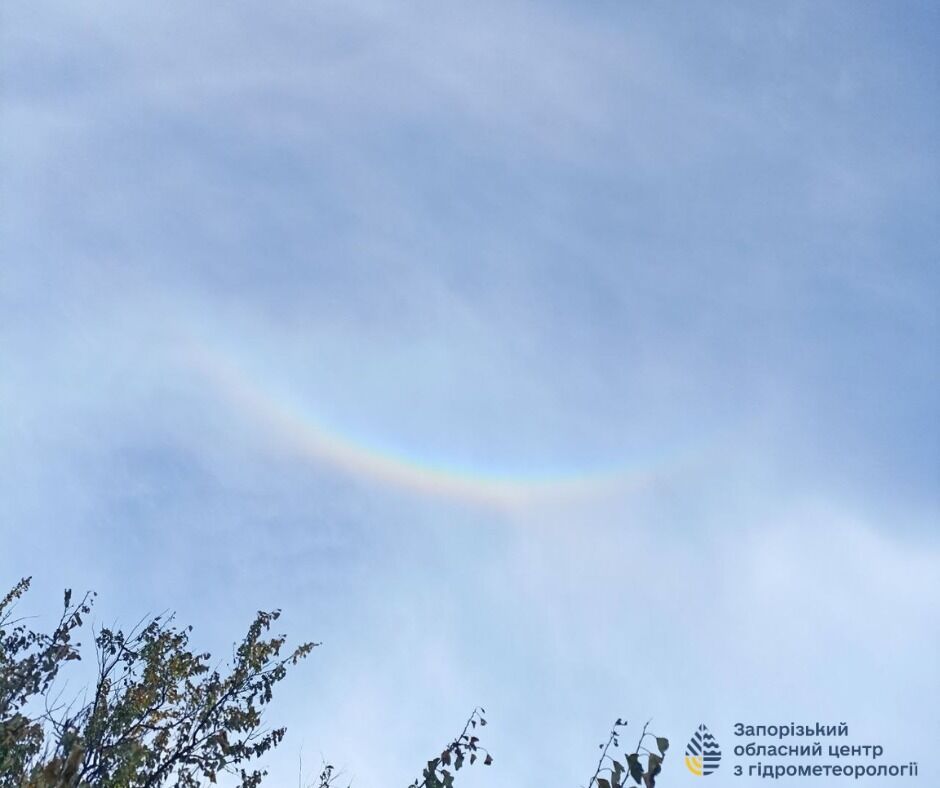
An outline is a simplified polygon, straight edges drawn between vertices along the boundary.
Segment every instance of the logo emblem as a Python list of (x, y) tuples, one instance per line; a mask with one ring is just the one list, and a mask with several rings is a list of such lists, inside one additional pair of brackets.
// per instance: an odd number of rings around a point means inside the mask
[(701, 724), (694, 734), (686, 747), (684, 761), (686, 766), (693, 775), (700, 776), (708, 776), (719, 769), (721, 754), (718, 742), (704, 724)]

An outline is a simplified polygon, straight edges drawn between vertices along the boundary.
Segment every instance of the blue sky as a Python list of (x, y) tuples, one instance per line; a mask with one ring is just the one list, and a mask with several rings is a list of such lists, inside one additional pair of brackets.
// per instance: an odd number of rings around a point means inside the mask
[[(2, 577), (35, 576), (35, 608), (53, 603), (63, 585), (99, 590), (101, 616), (135, 621), (141, 612), (174, 609), (222, 652), (258, 607), (282, 606), (289, 633), (324, 641), (276, 707), (290, 734), (269, 764), (275, 785), (295, 781), (298, 753), (313, 762), (323, 752), (363, 786), (405, 784), (477, 703), (488, 707), (496, 766), (466, 775), (466, 787), (585, 783), (597, 743), (615, 716), (646, 720), (679, 743), (705, 721), (730, 753), (733, 722), (847, 721), (857, 743), (884, 742), (893, 762), (920, 761), (923, 784), (936, 780), (940, 567), (938, 532), (938, 195), (937, 7), (929, 3), (534, 3), (236, 2), (223, 5), (37, 2), (8, 4), (0, 30), (0, 233), (0, 500)], [(667, 763), (668, 786), (690, 780), (677, 759)]]

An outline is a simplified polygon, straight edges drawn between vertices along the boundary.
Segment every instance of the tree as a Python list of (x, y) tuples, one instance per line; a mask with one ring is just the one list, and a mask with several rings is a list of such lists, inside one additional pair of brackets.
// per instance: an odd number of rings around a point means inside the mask
[[(259, 612), (225, 668), (211, 662), (211, 654), (190, 650), (190, 627), (176, 627), (173, 615), (144, 618), (128, 632), (107, 628), (93, 630), (95, 665), (93, 688), (79, 700), (64, 701), (56, 683), (63, 666), (81, 659), (81, 644), (74, 640), (93, 608), (93, 593), (73, 603), (71, 591), (65, 591), (62, 613), (52, 633), (35, 632), (13, 611), (31, 583), (28, 578), (20, 581), (0, 602), (0, 788), (158, 788), (171, 785), (189, 788), (215, 782), (222, 773), (235, 775), (241, 788), (256, 788), (266, 774), (252, 762), (282, 742), (286, 729), (265, 727), (264, 714), (278, 682), (319, 644), (307, 642), (287, 652), (285, 636), (268, 634), (280, 611)], [(635, 751), (618, 756), (619, 740), (626, 723), (616, 719), (587, 788), (623, 788), (629, 779), (646, 788), (654, 788), (669, 742), (642, 729)], [(460, 734), (432, 759), (408, 788), (453, 788), (456, 775), (465, 765), (492, 764), (492, 755), (483, 747), (477, 734), (487, 725), (484, 708), (472, 711)], [(340, 775), (330, 763), (323, 763), (317, 780), (307, 788), (338, 788)], [(652, 738), (659, 753), (651, 752), (644, 744)]]
[(241, 788), (259, 786), (265, 772), (251, 767), (251, 762), (283, 741), (285, 728), (266, 729), (262, 718), (276, 684), (284, 678), (288, 668), (306, 657), (317, 644), (304, 643), (283, 656), (286, 638), (268, 634), (280, 611), (258, 613), (243, 640), (236, 646), (227, 669), (211, 664), (211, 654), (192, 652), (189, 643), (191, 627), (177, 628), (172, 617), (155, 616), (126, 632), (103, 628), (94, 633), (97, 668), (93, 691), (80, 701), (64, 702), (53, 691), (56, 678), (64, 664), (80, 659), (80, 644), (72, 640), (92, 608), (93, 594), (73, 604), (70, 590), (65, 592), (63, 612), (52, 634), (36, 633), (12, 615), (16, 603), (30, 587), (25, 578), (0, 603), (0, 787), (5, 788), (68, 788), (97, 785), (112, 788), (153, 788), (170, 784), (188, 788), (215, 781), (222, 772), (237, 774)]

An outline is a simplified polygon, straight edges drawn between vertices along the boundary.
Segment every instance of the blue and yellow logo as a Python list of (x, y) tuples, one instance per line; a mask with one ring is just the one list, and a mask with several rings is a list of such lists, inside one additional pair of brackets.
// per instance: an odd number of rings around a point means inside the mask
[(708, 776), (719, 769), (721, 754), (718, 743), (704, 724), (701, 724), (692, 737), (686, 748), (684, 761), (686, 766), (693, 775), (700, 776)]

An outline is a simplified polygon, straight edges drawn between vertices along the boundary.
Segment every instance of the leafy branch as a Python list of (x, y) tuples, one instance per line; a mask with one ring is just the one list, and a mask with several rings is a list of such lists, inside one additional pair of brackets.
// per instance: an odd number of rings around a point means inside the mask
[(475, 708), (467, 720), (462, 731), (442, 752), (440, 756), (428, 761), (421, 778), (414, 781), (408, 788), (452, 788), (454, 781), (454, 773), (464, 766), (465, 760), (474, 765), (482, 752), (482, 761), (485, 766), (491, 765), (493, 761), (491, 754), (479, 744), (479, 738), (471, 732), (488, 724), (483, 716), (485, 709)]
[[(607, 742), (598, 745), (601, 754), (596, 768), (588, 783), (588, 788), (623, 788), (624, 781), (628, 775), (638, 785), (643, 784), (647, 788), (655, 788), (655, 781), (662, 768), (662, 763), (669, 746), (668, 739), (648, 733), (649, 721), (644, 725), (634, 751), (625, 753), (626, 765), (611, 753), (611, 748), (615, 752), (620, 746), (621, 735), (628, 723), (618, 718), (612, 726)], [(643, 745), (647, 738), (654, 738), (659, 754), (653, 753)], [(645, 771), (640, 761), (641, 752), (647, 754), (647, 767)]]

